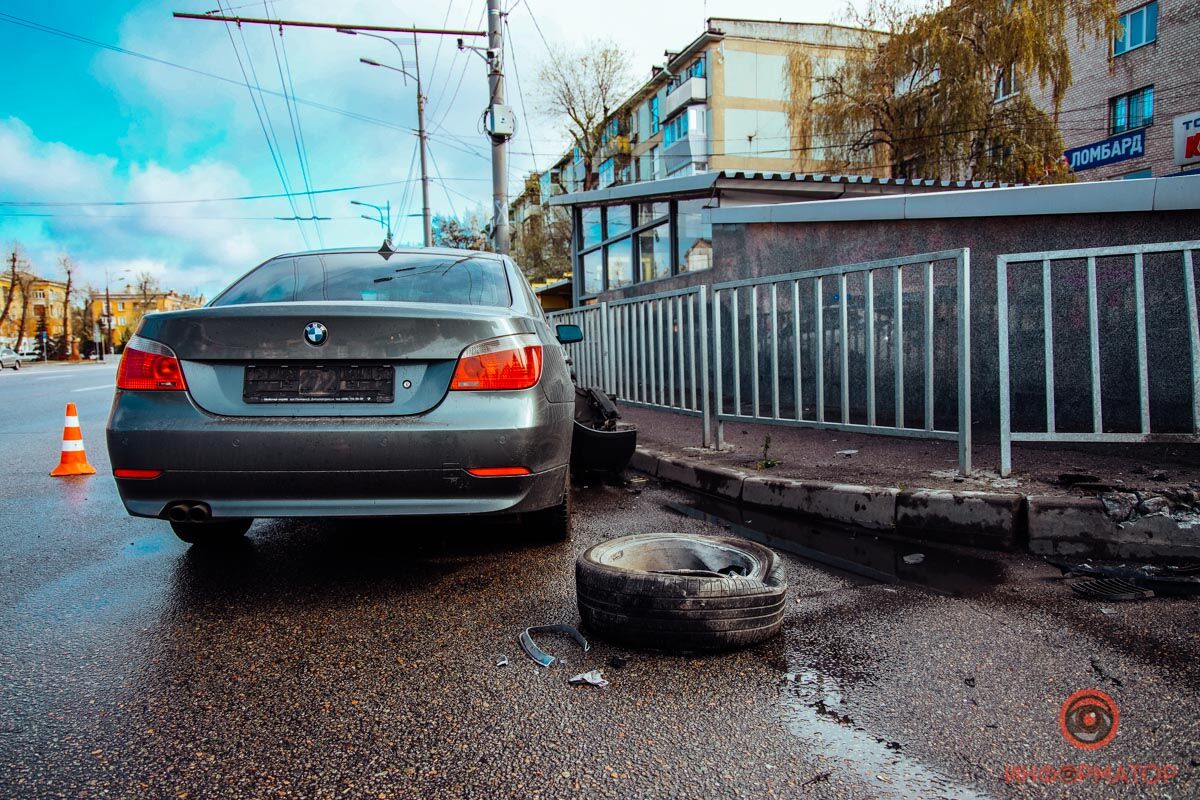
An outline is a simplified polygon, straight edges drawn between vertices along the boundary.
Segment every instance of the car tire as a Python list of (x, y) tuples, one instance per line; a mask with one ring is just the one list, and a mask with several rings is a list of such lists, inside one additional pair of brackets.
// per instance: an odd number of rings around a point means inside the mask
[(21, 362), (18, 360), (14, 362), (13, 369), (15, 371), (19, 371), (21, 366)]
[(572, 519), (573, 513), (569, 472), (564, 481), (564, 499), (557, 505), (531, 513), (526, 516), (525, 526), (534, 539), (544, 542), (564, 542), (569, 540), (572, 532)]
[(200, 546), (218, 546), (235, 542), (245, 535), (253, 523), (253, 519), (236, 518), (209, 522), (170, 522), (173, 531), (179, 539), (189, 544)]
[(633, 646), (667, 650), (702, 651), (747, 647), (777, 635), (782, 625), (787, 587), (782, 561), (771, 549), (743, 539), (664, 533), (651, 533), (616, 538), (588, 548), (576, 561), (577, 602), (584, 625), (599, 636)]

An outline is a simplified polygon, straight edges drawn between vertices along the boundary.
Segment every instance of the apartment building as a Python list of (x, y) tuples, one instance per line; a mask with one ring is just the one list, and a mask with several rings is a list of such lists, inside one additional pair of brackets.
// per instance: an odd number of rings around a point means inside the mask
[[(1079, 180), (1156, 177), (1200, 172), (1200, 93), (1190, 75), (1200, 57), (1200, 5), (1193, 0), (1117, 0), (1122, 30), (1114, 41), (1080, 40), (1069, 30), (1073, 79), (1060, 109), (1058, 121), (1065, 145), (1065, 159)], [(1049, 100), (1034, 88), (1033, 95), (1049, 110)]]
[(10, 275), (0, 276), (0, 310), (11, 298), (8, 315), (0, 326), (0, 342), (11, 347), (16, 344), (23, 317), (24, 331), (23, 341), (31, 342), (44, 325), (48, 335), (52, 337), (62, 336), (64, 329), (63, 303), (66, 291), (66, 283), (34, 276), (29, 282), (27, 295), (22, 292), (22, 278), (14, 286)]
[[(89, 294), (88, 302), (91, 319), (100, 321), (103, 327), (105, 318), (109, 319), (110, 335), (109, 342), (114, 345), (123, 343), (133, 334), (144, 315), (150, 313), (182, 310), (201, 307), (205, 301), (204, 295), (181, 294), (173, 290), (143, 293), (128, 283), (122, 290), (106, 293), (99, 291)], [(105, 313), (106, 298), (109, 312)]]

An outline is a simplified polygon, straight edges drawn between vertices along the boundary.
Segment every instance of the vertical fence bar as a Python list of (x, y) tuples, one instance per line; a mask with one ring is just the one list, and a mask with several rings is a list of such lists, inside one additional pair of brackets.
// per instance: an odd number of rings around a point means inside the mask
[[(697, 387), (698, 381), (695, 338), (696, 330), (695, 310), (698, 302), (702, 316), (706, 311), (706, 306), (703, 302), (703, 297), (698, 298), (688, 295), (686, 300), (687, 304), (687, 342), (689, 354), (690, 378), (690, 408), (694, 410), (698, 409), (697, 400)], [(707, 347), (707, 326), (705, 325), (701, 335), (702, 347)], [(705, 429), (705, 435), (707, 440), (708, 429), (706, 424)]]
[(791, 302), (793, 326), (793, 359), (794, 363), (793, 382), (793, 391), (795, 406), (795, 419), (803, 420), (802, 378), (801, 373), (801, 345), (799, 291), (799, 280), (792, 280), (791, 285)]
[(925, 430), (930, 431), (934, 430), (934, 300), (933, 262), (924, 264), (924, 412)]
[(969, 248), (963, 248), (958, 258), (957, 282), (958, 352), (958, 414), (959, 436), (959, 466), (961, 474), (965, 476), (972, 472), (972, 424), (971, 367), (970, 252)]
[(602, 356), (602, 364), (604, 376), (602, 389), (606, 392), (616, 392), (615, 377), (615, 361), (612, 336), (614, 326), (610, 324), (610, 312), (607, 302), (601, 302), (599, 314), (603, 333), (602, 340), (603, 349)]
[(1054, 350), (1052, 295), (1052, 272), (1050, 259), (1043, 259), (1042, 266), (1043, 295), (1042, 299), (1043, 311), (1044, 373), (1046, 427), (1048, 432), (1054, 433), (1056, 429)]
[(631, 306), (622, 304), (621, 308), (622, 318), (622, 344), (624, 360), (623, 368), (624, 382), (623, 396), (627, 398), (632, 397), (633, 388), (631, 352), (631, 331), (630, 316)]
[(771, 380), (772, 416), (775, 420), (780, 418), (778, 343), (779, 339), (777, 304), (777, 284), (773, 283), (770, 286), (771, 312), (770, 316), (771, 324)]
[(665, 395), (664, 342), (664, 324), (663, 301), (659, 300), (654, 301), (655, 311), (655, 333), (654, 337), (655, 351), (655, 364), (657, 369), (656, 378), (656, 390), (655, 395), (657, 404), (665, 405)]
[(751, 394), (753, 406), (751, 416), (757, 418), (760, 414), (759, 360), (758, 312), (757, 295), (757, 285), (752, 285), (750, 289), (751, 315), (751, 340), (750, 349), (752, 385)]
[[(723, 356), (720, 301), (721, 297), (721, 290), (714, 290), (712, 300), (713, 334), (713, 351), (715, 371), (715, 410), (718, 416), (724, 412), (723, 397)], [(701, 313), (705, 314), (703, 308)]]
[(1100, 367), (1096, 259), (1094, 255), (1087, 258), (1087, 279), (1088, 323), (1090, 350), (1091, 379), (1093, 422), (1093, 431), (1098, 433), (1103, 431)]
[(897, 266), (893, 268), (894, 286), (894, 311), (893, 320), (895, 373), (894, 378), (895, 414), (895, 427), (900, 428), (904, 427), (904, 361), (903, 338), (903, 275), (901, 266)]
[(643, 311), (643, 303), (634, 303), (634, 329), (637, 333), (637, 400), (642, 403), (646, 402), (646, 330), (644, 326), (646, 322), (646, 315)]
[(1200, 321), (1198, 312), (1192, 251), (1188, 249), (1183, 252), (1184, 264), (1185, 294), (1188, 322), (1188, 333), (1190, 342), (1193, 430), (1200, 434)]
[[(712, 443), (710, 438), (711, 412), (708, 378), (709, 373), (708, 365), (707, 287), (701, 284), (696, 300), (699, 310), (699, 324), (701, 369), (700, 378), (701, 384), (702, 446), (706, 448)], [(695, 403), (695, 362), (693, 353), (693, 406)]]
[(732, 338), (731, 346), (733, 351), (734, 411), (734, 415), (742, 416), (741, 395), (740, 346), (739, 289), (733, 288), (731, 298), (731, 323), (730, 327)]
[(864, 319), (865, 323), (866, 379), (867, 414), (867, 425), (876, 426), (875, 372), (876, 368), (874, 309), (874, 279), (872, 270), (867, 270), (864, 277), (865, 297)]
[(675, 319), (675, 298), (666, 298), (666, 314), (665, 331), (667, 348), (665, 369), (667, 394), (665, 404), (669, 406), (675, 406), (675, 345), (676, 341), (675, 330), (676, 323)]
[(840, 416), (842, 424), (849, 424), (849, 360), (847, 275), (844, 271), (839, 276), (839, 292), (840, 358)]
[(1011, 473), (1011, 417), (1010, 394), (1008, 308), (1007, 263), (1003, 256), (997, 258), (996, 269), (998, 342), (998, 361), (1000, 422), (1000, 476), (1005, 477)]
[(814, 291), (816, 350), (815, 381), (817, 422), (825, 422), (824, 369), (824, 330), (823, 307), (823, 279), (819, 276), (814, 279)]
[(1147, 435), (1150, 431), (1150, 415), (1145, 307), (1144, 268), (1143, 254), (1139, 252), (1134, 254), (1134, 281), (1138, 372), (1138, 380), (1141, 432)]

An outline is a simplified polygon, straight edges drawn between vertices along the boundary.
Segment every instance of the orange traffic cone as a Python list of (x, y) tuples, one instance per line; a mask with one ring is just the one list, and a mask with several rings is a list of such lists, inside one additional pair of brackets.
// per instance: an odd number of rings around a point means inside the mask
[(66, 410), (60, 463), (49, 475), (57, 477), (79, 475), (88, 475), (95, 474), (96, 470), (88, 463), (85, 451), (75, 403), (67, 403)]

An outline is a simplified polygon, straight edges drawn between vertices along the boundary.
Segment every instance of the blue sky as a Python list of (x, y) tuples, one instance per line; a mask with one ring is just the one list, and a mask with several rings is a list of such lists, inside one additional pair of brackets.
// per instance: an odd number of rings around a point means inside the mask
[[(249, 16), (266, 16), (262, 2), (202, 0), (111, 2), (8, 0), (0, 7), (0, 45), (10, 78), (0, 99), (0, 247), (19, 245), (37, 274), (59, 277), (58, 256), (68, 254), (80, 265), (81, 283), (99, 287), (108, 275), (153, 273), (166, 288), (212, 293), (272, 254), (321, 246), (377, 244), (382, 234), (349, 200), (392, 205), (401, 241), (418, 240), (420, 201), (414, 164), (415, 90), (397, 74), (359, 64), (360, 56), (395, 64), (397, 52), (385, 42), (315, 30), (246, 27), (241, 31), (214, 22), (174, 20), (170, 11), (207, 12), (221, 6)], [(639, 0), (615, 0), (595, 5), (542, 0), (511, 0), (508, 19), (514, 51), (507, 61), (510, 100), (522, 119), (510, 155), (510, 186), (517, 188), (525, 171), (551, 163), (566, 142), (558, 123), (541, 113), (535, 76), (547, 53), (533, 19), (550, 42), (570, 48), (596, 38), (613, 38), (629, 50), (634, 75), (641, 79), (667, 48), (679, 48), (700, 33), (705, 15), (828, 21), (837, 17), (842, 2), (797, 3), (787, 0), (669, 0), (649, 6)], [(476, 128), (487, 97), (483, 61), (429, 36), (420, 40), (436, 184), (430, 196), (436, 214), (490, 208), (490, 170), (486, 142)], [(482, 29), (484, 0), (429, 2), (267, 0), (271, 16), (358, 23)], [(273, 219), (294, 214), (286, 198), (216, 202), (191, 201), (281, 193), (284, 187), (249, 92), (242, 81), (235, 50), (264, 89), (278, 91), (290, 82), (301, 101), (292, 115), (281, 96), (261, 96), (291, 191), (304, 190), (296, 139), (302, 138), (313, 190), (387, 183), (375, 188), (318, 195), (315, 210), (333, 220), (316, 224)], [(18, 24), (18, 20), (47, 27), (231, 79), (226, 82)], [(295, 199), (299, 215), (312, 213), (305, 198)], [(136, 205), (101, 205), (115, 200)]]

